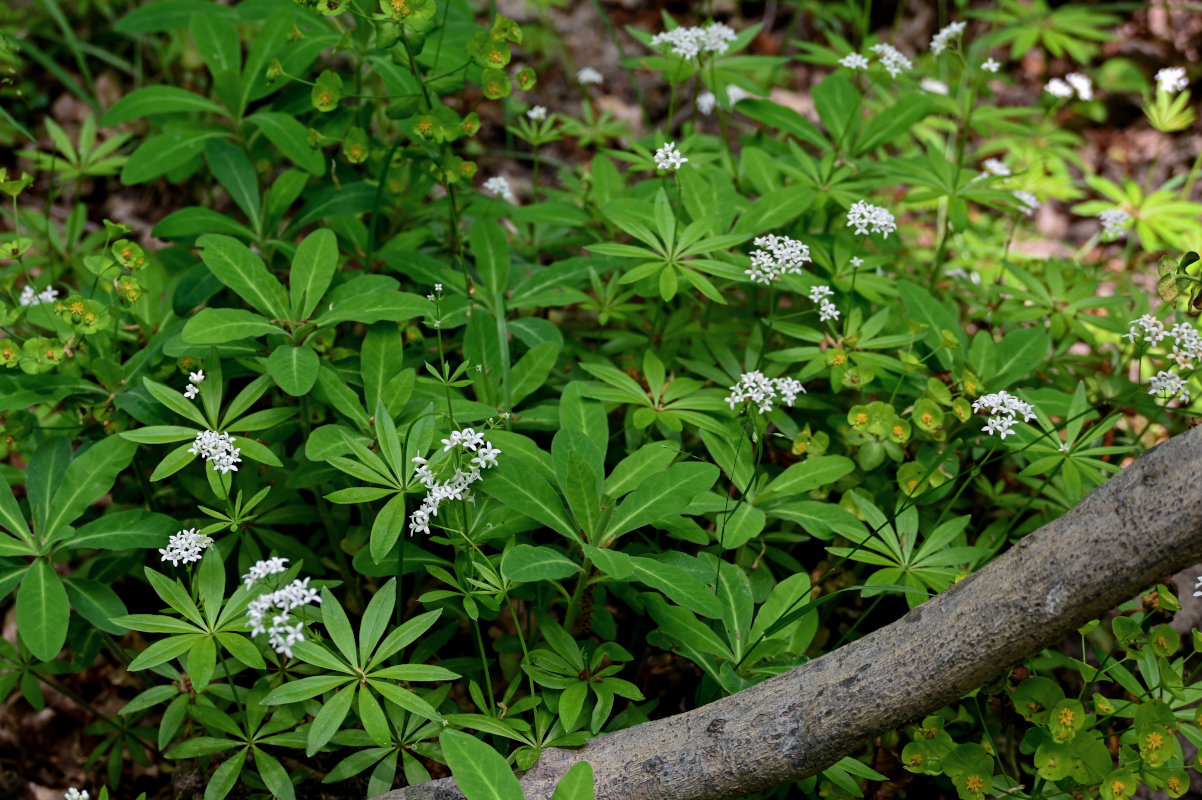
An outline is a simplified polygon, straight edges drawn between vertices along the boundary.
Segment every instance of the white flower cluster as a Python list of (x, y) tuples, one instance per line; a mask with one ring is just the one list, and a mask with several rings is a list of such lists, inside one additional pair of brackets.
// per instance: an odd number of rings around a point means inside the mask
[(869, 66), (869, 62), (867, 58), (860, 54), (855, 52), (850, 52), (837, 62), (844, 67), (853, 70), (866, 70)]
[(651, 40), (652, 48), (670, 44), (673, 53), (688, 59), (696, 58), (700, 53), (711, 52), (721, 55), (727, 51), (731, 42), (736, 38), (736, 32), (725, 24), (716, 22), (704, 27), (680, 27), (657, 34)]
[(512, 203), (514, 199), (508, 180), (500, 175), (487, 179), (483, 185), (484, 190), (507, 201)]
[(1010, 176), (1012, 173), (1009, 167), (1003, 162), (998, 159), (990, 158), (982, 162), (982, 166), (987, 174), (1002, 177)]
[(170, 537), (167, 548), (160, 548), (159, 552), (163, 561), (170, 561), (173, 566), (178, 566), (180, 562), (186, 564), (200, 561), (205, 550), (213, 545), (214, 541), (210, 536), (200, 533), (195, 529), (184, 529)]
[(899, 51), (890, 45), (885, 43), (874, 44), (870, 49), (879, 56), (883, 65), (889, 73), (891, 77), (896, 78), (903, 72), (912, 69), (912, 63)]
[(1190, 393), (1186, 381), (1173, 371), (1174, 370), (1160, 370), (1150, 381), (1149, 394), (1164, 396), (1167, 400), (1179, 395), (1187, 405), (1190, 401)]
[(767, 285), (784, 274), (803, 274), (802, 264), (811, 261), (809, 247), (797, 240), (788, 237), (768, 234), (755, 238), (754, 243), (758, 249), (751, 253), (751, 267), (743, 271), (755, 282)]
[(975, 413), (987, 413), (992, 415), (984, 427), (983, 432), (990, 434), (998, 434), (1003, 441), (1007, 436), (1014, 433), (1013, 427), (1017, 416), (1021, 414), (1024, 422), (1029, 422), (1035, 417), (1032, 406), (1005, 391), (984, 395), (973, 402), (972, 408)]
[(185, 397), (189, 399), (194, 399), (197, 395), (199, 391), (199, 385), (204, 381), (205, 377), (203, 370), (199, 370), (189, 374), (189, 384), (184, 393)]
[(866, 235), (870, 232), (883, 234), (885, 238), (896, 229), (894, 215), (882, 207), (871, 205), (862, 200), (852, 205), (848, 212), (847, 227), (854, 227), (856, 235)]
[(547, 116), (547, 109), (541, 105), (535, 105), (526, 112), (526, 116), (533, 121), (544, 121)]
[(1114, 209), (1106, 209), (1099, 213), (1098, 217), (1103, 227), (1102, 236), (1105, 239), (1111, 240), (1125, 236), (1127, 227), (1133, 218), (1126, 210), (1116, 208)]
[[(702, 114), (707, 116), (711, 115), (716, 105), (716, 97), (713, 92), (707, 90), (698, 95), (696, 101), (697, 108)], [(732, 108), (741, 100), (752, 96), (749, 92), (737, 85), (731, 84), (726, 87), (726, 92), (729, 104)]]
[(237, 464), (241, 463), (240, 454), (240, 448), (232, 447), (236, 439), (225, 432), (206, 430), (197, 434), (193, 445), (187, 452), (200, 456), (203, 460), (211, 463), (214, 470), (226, 474), (232, 471), (237, 471)]
[(676, 170), (689, 161), (676, 147), (675, 142), (668, 142), (658, 149), (654, 155), (654, 160), (658, 169), (672, 170)]
[(823, 285), (816, 285), (810, 289), (809, 297), (814, 303), (819, 304), (819, 317), (820, 321), (831, 321), (838, 320), (840, 316), (840, 312), (829, 298), (833, 296), (833, 291), (829, 286)]
[(761, 414), (771, 411), (777, 399), (791, 407), (799, 394), (804, 394), (805, 390), (800, 381), (792, 378), (777, 378), (769, 379), (758, 370), (742, 374), (738, 383), (730, 388), (731, 393), (725, 400), (733, 410), (741, 403), (750, 401), (756, 403)]
[(1001, 69), (1001, 64), (991, 57), (982, 64), (982, 70), (992, 73), (996, 73)]
[(584, 67), (578, 71), (576, 78), (578, 83), (582, 85), (598, 85), (602, 84), (604, 79), (602, 74), (594, 68), (590, 67)]
[(245, 587), (249, 588), (256, 582), (274, 574), (281, 574), (287, 570), (287, 563), (289, 559), (275, 556), (265, 560), (261, 560), (252, 565), (247, 573), (242, 577)]
[(33, 288), (27, 284), (23, 288), (18, 300), (20, 306), (33, 306), (45, 303), (52, 303), (58, 296), (58, 291), (52, 287), (48, 287), (40, 292), (35, 292)]
[(1170, 94), (1174, 94), (1187, 88), (1189, 84), (1185, 69), (1181, 67), (1170, 67), (1159, 70), (1155, 77), (1157, 84), (1157, 91)]
[(277, 653), (292, 658), (292, 645), (305, 640), (302, 621), (292, 622), (291, 611), (311, 603), (321, 604), (321, 598), (317, 591), (308, 586), (310, 578), (296, 579), (290, 584), (276, 591), (263, 594), (251, 601), (247, 609), (248, 623), (252, 637), (266, 632), (269, 644)]
[(931, 51), (936, 55), (940, 55), (952, 42), (960, 37), (966, 26), (966, 22), (960, 21), (951, 23), (940, 30), (933, 38), (930, 47)]
[(949, 94), (949, 87), (944, 83), (933, 78), (928, 77), (922, 79), (920, 83), (920, 88), (926, 92), (945, 96)]
[[(1171, 337), (1175, 343), (1167, 356), (1181, 369), (1193, 369), (1196, 361), (1202, 359), (1202, 335), (1194, 326), (1179, 322), (1167, 331), (1162, 323), (1148, 313), (1129, 323), (1129, 331), (1123, 336), (1133, 343), (1138, 339), (1151, 346), (1157, 346), (1164, 338)], [(1183, 380), (1169, 369), (1160, 371), (1152, 380), (1150, 394), (1166, 393), (1173, 395), (1180, 393), (1185, 401), (1189, 402), (1189, 393)]]
[(86, 790), (81, 790), (72, 786), (64, 794), (64, 800), (90, 800), (90, 793)]
[(1010, 193), (1019, 201), (1018, 210), (1028, 217), (1033, 215), (1034, 211), (1041, 207), (1040, 201), (1030, 192), (1019, 190), (1015, 190)]
[(497, 457), (502, 451), (485, 440), (483, 434), (471, 428), (466, 428), (460, 431), (452, 431), (448, 437), (441, 440), (444, 453), (456, 448), (474, 453), (467, 470), (457, 467), (450, 481), (440, 482), (437, 475), (430, 469), (427, 459), (419, 456), (412, 459), (416, 466), (415, 475), (428, 491), (421, 505), (410, 517), (409, 530), (410, 535), (417, 532), (430, 534), (429, 521), (432, 516), (436, 516), (441, 503), (448, 500), (460, 500), (471, 501), (470, 485), (482, 479), (481, 471), (497, 466)]
[(1092, 81), (1088, 77), (1080, 73), (1071, 73), (1063, 79), (1053, 78), (1045, 85), (1044, 89), (1053, 96), (1067, 99), (1073, 97), (1075, 93), (1082, 101), (1088, 101), (1093, 99)]

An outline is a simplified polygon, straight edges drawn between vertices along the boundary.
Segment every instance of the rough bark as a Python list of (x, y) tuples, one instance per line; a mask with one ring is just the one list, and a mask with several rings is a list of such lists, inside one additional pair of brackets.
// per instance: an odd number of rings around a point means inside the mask
[[(721, 800), (791, 782), (816, 774), (883, 732), (914, 721), (1003, 674), (1008, 668), (1062, 639), (1069, 632), (1183, 568), (1202, 560), (1202, 507), (1195, 482), (1202, 469), (1202, 430), (1194, 429), (1150, 450), (1063, 516), (1028, 535), (987, 567), (909, 612), (902, 619), (789, 672), (689, 712), (600, 736), (576, 750), (548, 749), (521, 779), (527, 799), (550, 799), (557, 780), (575, 763), (585, 759), (594, 767), (597, 800)], [(386, 793), (379, 800), (458, 800), (463, 797), (449, 778)]]

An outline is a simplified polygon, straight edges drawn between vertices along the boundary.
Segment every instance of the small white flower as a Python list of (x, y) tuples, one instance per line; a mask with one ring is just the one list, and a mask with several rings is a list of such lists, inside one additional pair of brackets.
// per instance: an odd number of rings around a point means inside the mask
[(991, 158), (985, 160), (982, 164), (983, 169), (990, 175), (1003, 177), (1012, 175), (1010, 168), (1003, 162), (995, 158)]
[(533, 121), (542, 121), (546, 119), (547, 113), (547, 109), (543, 106), (537, 105), (526, 111), (526, 116)]
[(799, 394), (806, 392), (799, 380), (791, 378), (768, 378), (758, 371), (752, 371), (741, 376), (738, 383), (730, 388), (731, 393), (726, 399), (732, 410), (744, 402), (753, 402), (758, 405), (759, 413), (763, 414), (771, 410), (778, 394), (782, 402), (791, 407)]
[(184, 391), (184, 396), (188, 399), (193, 399), (197, 396), (199, 391), (199, 387), (194, 384), (189, 384)]
[(442, 292), (443, 290), (443, 284), (439, 283), (435, 283), (434, 286), (435, 292)]
[(1146, 314), (1129, 323), (1129, 331), (1122, 336), (1133, 343), (1138, 336), (1145, 343), (1154, 346), (1166, 337), (1167, 333), (1162, 323), (1150, 314)]
[(997, 434), (1003, 440), (1009, 435), (1014, 433), (1013, 426), (1018, 415), (1022, 415), (1024, 423), (1036, 418), (1032, 406), (1005, 391), (984, 395), (973, 402), (972, 408), (975, 413), (987, 413), (992, 415), (982, 430), (988, 434)]
[(952, 42), (960, 37), (966, 27), (966, 23), (962, 21), (958, 21), (949, 24), (940, 30), (933, 38), (930, 47), (931, 51), (937, 56), (947, 49)]
[(509, 184), (506, 178), (501, 176), (496, 176), (486, 180), (483, 186), (484, 190), (509, 202), (513, 202), (514, 197)]
[(861, 257), (855, 256), (850, 259), (850, 264), (855, 267), (859, 267), (863, 265), (864, 261)]
[(270, 575), (282, 573), (287, 570), (286, 565), (289, 559), (275, 556), (265, 560), (261, 560), (252, 565), (249, 570), (242, 578), (244, 585), (248, 588), (258, 581)]
[(1102, 238), (1112, 240), (1126, 235), (1127, 228), (1132, 219), (1131, 215), (1126, 210), (1116, 208), (1104, 210), (1097, 215), (1103, 227)]
[(856, 235), (866, 235), (870, 232), (875, 233), (881, 233), (885, 238), (896, 229), (894, 216), (887, 210), (882, 207), (875, 206), (861, 200), (852, 205), (848, 212), (847, 227), (854, 227)]
[(929, 93), (947, 96), (950, 93), (947, 84), (932, 78), (927, 77), (922, 79), (920, 83), (920, 88)]
[(697, 109), (704, 115), (708, 116), (711, 115), (716, 104), (716, 96), (711, 91), (705, 91), (698, 95), (696, 102)]
[(1089, 77), (1080, 73), (1071, 73), (1064, 78), (1071, 87), (1075, 90), (1079, 98), (1084, 101), (1089, 101), (1093, 99), (1093, 92), (1092, 83)]
[(656, 151), (654, 155), (654, 160), (658, 169), (673, 170), (677, 170), (685, 163), (689, 160), (678, 151), (674, 142), (668, 142)]
[(822, 299), (819, 310), (819, 321), (834, 321), (839, 319), (840, 315), (839, 311), (832, 302), (826, 299)]
[(21, 294), (18, 299), (20, 306), (31, 306), (52, 303), (58, 296), (58, 291), (52, 287), (48, 287), (40, 292), (35, 292), (33, 288), (27, 284), (22, 290)]
[(1018, 190), (1010, 192), (1019, 202), (1018, 210), (1027, 216), (1032, 216), (1035, 211), (1042, 205), (1035, 196), (1029, 192)]
[(996, 73), (1001, 69), (1001, 64), (991, 57), (982, 64), (982, 70), (992, 73)]
[(182, 563), (186, 564), (200, 561), (205, 550), (213, 545), (214, 540), (208, 535), (198, 533), (197, 529), (187, 529), (170, 536), (167, 548), (160, 548), (159, 552), (163, 561), (170, 561), (174, 567)]
[(480, 469), (485, 469), (497, 466), (497, 457), (501, 452), (499, 448), (494, 448), (490, 442), (485, 442), (470, 462)]
[(1171, 370), (1161, 370), (1150, 380), (1149, 394), (1167, 396), (1167, 399), (1171, 399), (1175, 396), (1180, 395), (1183, 402), (1188, 404), (1190, 400), (1190, 394), (1187, 384), (1181, 377)]
[(802, 265), (811, 261), (810, 252), (808, 246), (797, 240), (786, 237), (769, 234), (755, 238), (754, 243), (758, 249), (750, 253), (751, 267), (744, 271), (754, 282), (769, 285), (783, 274), (795, 274), (799, 275), (803, 273)]
[(890, 45), (885, 43), (874, 44), (870, 49), (879, 56), (883, 64), (891, 77), (896, 78), (903, 72), (912, 69), (912, 63), (899, 51)]
[(1199, 590), (1193, 593), (1193, 596), (1198, 597), (1202, 596), (1202, 576), (1199, 576), (1196, 580), (1195, 590)]
[(205, 380), (205, 375), (202, 369), (198, 371), (190, 374), (189, 376), (189, 380), (191, 383), (199, 385)]
[(64, 794), (64, 800), (90, 800), (90, 796), (88, 790), (81, 790), (71, 786)]
[(604, 79), (602, 74), (597, 70), (591, 67), (585, 67), (577, 72), (577, 82), (582, 85), (597, 85), (602, 84)]
[(866, 70), (869, 65), (868, 59), (859, 53), (851, 52), (840, 59), (838, 63), (844, 67), (853, 70)]
[(1190, 325), (1183, 323), (1175, 324), (1169, 335), (1175, 338), (1176, 344), (1169, 356), (1183, 369), (1192, 369), (1195, 360), (1202, 356), (1202, 336), (1197, 329)]
[(1181, 67), (1168, 67), (1158, 71), (1155, 77), (1157, 84), (1157, 91), (1170, 94), (1174, 94), (1189, 87), (1189, 82), (1187, 78), (1185, 69)]
[(198, 433), (191, 448), (187, 452), (200, 456), (202, 460), (211, 463), (214, 470), (225, 474), (232, 471), (237, 471), (237, 464), (241, 463), (240, 454), (240, 449), (232, 446), (236, 439), (225, 432), (207, 430)]
[(724, 23), (713, 23), (704, 28), (681, 26), (655, 35), (651, 40), (651, 47), (671, 46), (673, 54), (692, 59), (704, 52), (711, 52), (719, 55), (725, 53), (738, 34)]
[(810, 289), (808, 295), (812, 302), (818, 303), (825, 299), (833, 296), (833, 291), (829, 286), (823, 285), (816, 285)]
[(1063, 98), (1070, 98), (1074, 95), (1073, 87), (1060, 78), (1053, 78), (1044, 86), (1044, 90), (1056, 97)]
[(739, 86), (734, 84), (729, 84), (726, 89), (728, 100), (732, 108), (741, 100), (752, 96), (749, 92)]

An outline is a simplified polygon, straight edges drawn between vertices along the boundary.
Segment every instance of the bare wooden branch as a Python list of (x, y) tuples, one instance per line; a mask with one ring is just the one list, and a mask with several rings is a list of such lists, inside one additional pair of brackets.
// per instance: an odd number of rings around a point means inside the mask
[[(593, 765), (598, 800), (721, 800), (795, 781), (819, 772), (883, 732), (913, 722), (1000, 675), (1016, 663), (1061, 640), (1067, 633), (1202, 558), (1202, 503), (1197, 482), (1202, 470), (1202, 431), (1194, 429), (1152, 449), (1063, 516), (1028, 535), (990, 565), (913, 610), (898, 621), (789, 672), (687, 713), (599, 736), (577, 750), (548, 749), (521, 779), (527, 799), (549, 800), (557, 780), (575, 763), (584, 759)], [(462, 800), (452, 779), (443, 779), (387, 793), (379, 800)]]

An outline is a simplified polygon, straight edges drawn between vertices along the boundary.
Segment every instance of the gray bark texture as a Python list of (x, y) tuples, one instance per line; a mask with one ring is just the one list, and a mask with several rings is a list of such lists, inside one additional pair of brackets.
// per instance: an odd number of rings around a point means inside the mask
[[(1028, 535), (988, 566), (909, 612), (902, 619), (786, 673), (689, 712), (596, 737), (578, 750), (548, 749), (520, 779), (527, 799), (549, 800), (558, 779), (577, 761), (588, 761), (594, 770), (597, 800), (722, 800), (792, 782), (818, 773), (882, 733), (915, 721), (998, 677), (1018, 663), (1063, 639), (1068, 633), (1183, 568), (1202, 561), (1202, 509), (1196, 482), (1202, 471), (1202, 430), (1193, 429), (1145, 453), (1063, 516)], [(442, 779), (386, 793), (378, 800), (463, 800), (452, 779)]]

